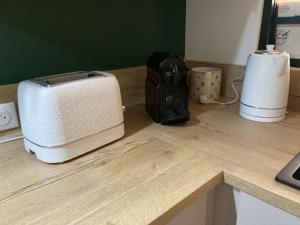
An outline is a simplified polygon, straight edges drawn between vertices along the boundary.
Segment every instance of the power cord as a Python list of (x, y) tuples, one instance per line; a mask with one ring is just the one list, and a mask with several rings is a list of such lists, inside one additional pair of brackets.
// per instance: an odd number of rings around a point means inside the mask
[(242, 74), (232, 79), (231, 85), (234, 92), (236, 96), (235, 97), (233, 100), (226, 102), (216, 101), (208, 99), (207, 96), (203, 95), (201, 95), (199, 101), (204, 104), (212, 104), (227, 105), (236, 103), (239, 99), (239, 94), (235, 86), (235, 82), (239, 82), (243, 81), (244, 74)]

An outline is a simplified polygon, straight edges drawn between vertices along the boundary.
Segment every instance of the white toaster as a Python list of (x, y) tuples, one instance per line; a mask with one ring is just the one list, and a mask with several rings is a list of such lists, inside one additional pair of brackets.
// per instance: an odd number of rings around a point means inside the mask
[(25, 149), (29, 152), (35, 153), (36, 157), (43, 162), (52, 163), (58, 163), (66, 161), (97, 148), (122, 137), (124, 135), (123, 110), (119, 85), (117, 80), (114, 75), (106, 72), (81, 72), (62, 74), (44, 77), (21, 82), (18, 88), (18, 100), (21, 125), (24, 138)]

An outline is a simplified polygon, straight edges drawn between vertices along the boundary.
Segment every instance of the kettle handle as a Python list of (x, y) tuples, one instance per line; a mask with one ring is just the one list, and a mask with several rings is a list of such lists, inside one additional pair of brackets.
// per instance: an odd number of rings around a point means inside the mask
[(273, 57), (273, 63), (275, 70), (276, 76), (281, 76), (283, 73), (287, 65), (287, 60), (289, 60), (289, 57), (285, 55), (283, 55), (279, 56)]

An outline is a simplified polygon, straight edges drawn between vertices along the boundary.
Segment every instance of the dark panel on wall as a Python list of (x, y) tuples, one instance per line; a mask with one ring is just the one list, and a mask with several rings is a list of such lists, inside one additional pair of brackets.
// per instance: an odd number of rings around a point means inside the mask
[(0, 0), (0, 84), (14, 83), (29, 78), (51, 74), (81, 70), (100, 70), (143, 65), (151, 52), (157, 50), (167, 50), (184, 56), (185, 16), (185, 0), (174, 1), (170, 0), (111, 0), (107, 1), (91, 0), (79, 0), (75, 1), (67, 0)]

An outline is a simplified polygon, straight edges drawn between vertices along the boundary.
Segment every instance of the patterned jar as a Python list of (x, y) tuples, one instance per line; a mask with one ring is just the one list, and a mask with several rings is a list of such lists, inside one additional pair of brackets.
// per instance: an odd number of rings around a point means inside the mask
[[(191, 72), (190, 85), (190, 94), (193, 100), (200, 101), (198, 102), (205, 103), (212, 102), (216, 100), (220, 97), (221, 77), (222, 73), (222, 69), (218, 68), (208, 67), (194, 67), (196, 68), (192, 68)], [(201, 100), (205, 99), (205, 101)]]

